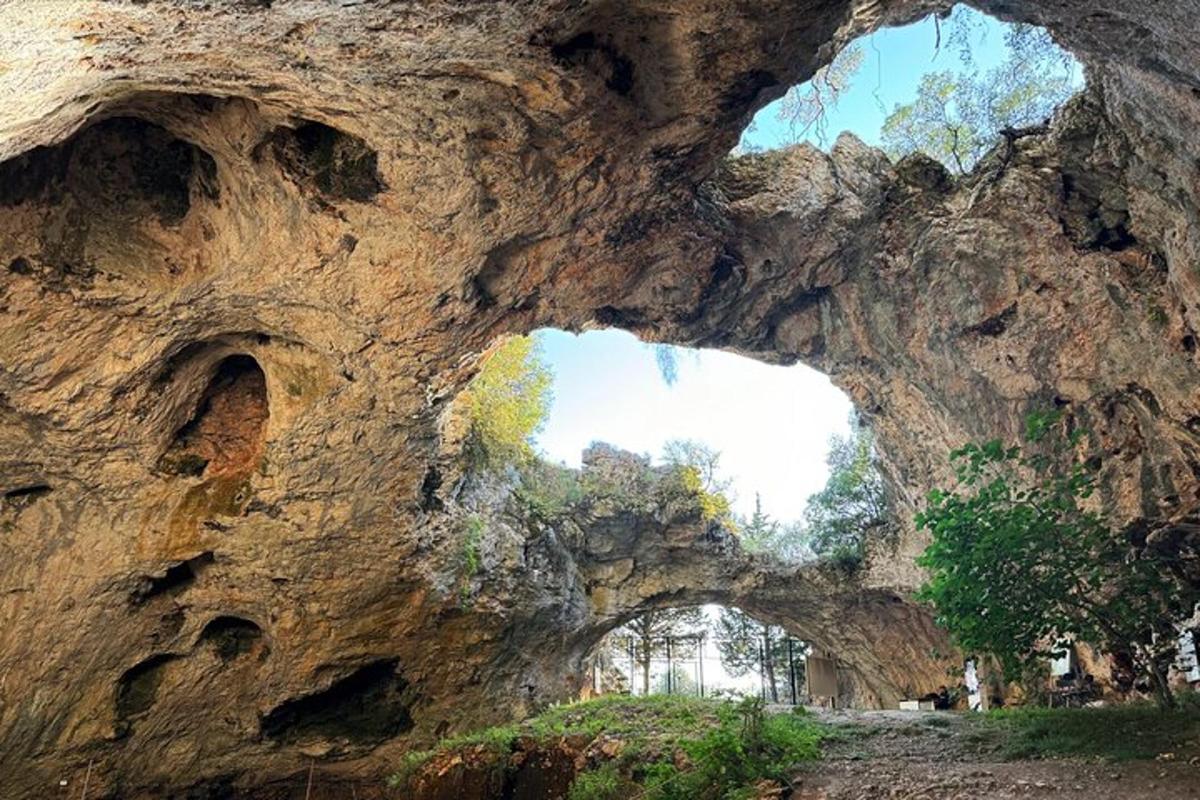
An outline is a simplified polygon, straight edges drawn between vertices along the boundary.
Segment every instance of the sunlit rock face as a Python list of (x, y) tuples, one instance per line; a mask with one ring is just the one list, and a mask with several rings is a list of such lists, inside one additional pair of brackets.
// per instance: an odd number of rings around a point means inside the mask
[[(943, 453), (964, 439), (1016, 434), (1026, 411), (1056, 404), (1092, 432), (1111, 507), (1155, 545), (1190, 555), (1200, 465), (1196, 387), (1197, 181), (1200, 74), (1196, 2), (980, 1), (980, 8), (1046, 25), (1089, 66), (1092, 90), (1047, 131), (1013, 141), (958, 184), (918, 161), (896, 166), (849, 138), (827, 156), (806, 148), (731, 162), (724, 158), (753, 111), (809, 75), (853, 36), (939, 8), (940, 2), (577, 2), (340, 3), (244, 0), (199, 4), (67, 1), (5, 4), (0, 11), (0, 638), (0, 763), (8, 796), (39, 797), (93, 763), (92, 790), (115, 797), (160, 796), (177, 787), (282, 786), (313, 764), (329, 779), (373, 781), (407, 746), (571, 695), (568, 666), (595, 633), (647, 600), (640, 590), (597, 597), (624, 569), (567, 547), (533, 546), (548, 534), (515, 519), (506, 556), (484, 563), (498, 591), (462, 584), (466, 497), (437, 422), (484, 348), (499, 335), (547, 326), (621, 325), (647, 338), (729, 348), (772, 362), (808, 361), (848, 390), (876, 427), (901, 509), (945, 476)], [(869, 570), (861, 606), (818, 578), (795, 581), (820, 621), (778, 618), (842, 649), (861, 671), (860, 696), (887, 700), (907, 687), (887, 666), (912, 656), (867, 622), (873, 615), (923, 647), (928, 619), (900, 600), (895, 618), (869, 598), (901, 598), (918, 579), (910, 559), (921, 543), (913, 533)], [(701, 574), (686, 567), (699, 529), (634, 583), (702, 597)], [(722, 595), (751, 605), (765, 597), (723, 583)]]

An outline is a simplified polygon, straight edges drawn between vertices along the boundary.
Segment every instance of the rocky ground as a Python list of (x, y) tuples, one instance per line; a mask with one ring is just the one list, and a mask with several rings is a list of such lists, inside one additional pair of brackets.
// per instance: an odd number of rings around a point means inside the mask
[(858, 712), (826, 712), (823, 716), (847, 734), (826, 744), (826, 756), (797, 778), (797, 797), (806, 800), (973, 800), (977, 798), (1075, 798), (1091, 800), (1146, 798), (1169, 800), (1200, 797), (1200, 741), (1192, 740), (1153, 759), (1115, 762), (1101, 759), (1006, 759), (1001, 734), (972, 718), (950, 713)]

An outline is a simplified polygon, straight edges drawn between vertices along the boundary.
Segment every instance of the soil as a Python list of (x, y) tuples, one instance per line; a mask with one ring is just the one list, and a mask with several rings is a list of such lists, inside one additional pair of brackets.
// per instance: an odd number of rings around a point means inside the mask
[(847, 737), (826, 744), (825, 758), (797, 777), (795, 797), (810, 800), (973, 800), (984, 798), (1038, 798), (1102, 800), (1134, 799), (1181, 800), (1200, 797), (1200, 742), (1178, 752), (1162, 754), (1158, 760), (1114, 763), (1068, 759), (1004, 761), (994, 745), (980, 739), (978, 725), (964, 715), (943, 712), (841, 711), (821, 712), (823, 719), (846, 728)]

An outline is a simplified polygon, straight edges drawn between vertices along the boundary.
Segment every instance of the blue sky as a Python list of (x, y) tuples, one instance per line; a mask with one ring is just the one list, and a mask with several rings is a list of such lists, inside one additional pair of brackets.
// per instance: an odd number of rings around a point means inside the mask
[[(803, 138), (827, 150), (840, 131), (850, 131), (869, 144), (878, 146), (883, 122), (896, 105), (911, 102), (915, 97), (921, 77), (930, 71), (957, 70), (961, 67), (958, 49), (948, 41), (946, 25), (943, 21), (940, 48), (934, 17), (927, 18), (903, 27), (882, 29), (857, 41), (863, 52), (863, 61), (848, 91), (844, 93), (837, 106), (826, 114), (826, 141), (822, 142), (816, 130), (810, 130)], [(1003, 23), (973, 10), (963, 9), (958, 12), (979, 23), (979, 29), (971, 35), (972, 57), (981, 71), (998, 65), (1006, 54)], [(778, 119), (780, 100), (758, 111), (751, 129), (743, 137), (743, 143), (769, 149), (791, 143), (794, 137), (788, 123)]]
[[(551, 330), (539, 334), (546, 358), (556, 373), (554, 407), (537, 443), (549, 458), (577, 467), (582, 449), (595, 439), (627, 449), (658, 456), (665, 442), (674, 438), (698, 439), (720, 451), (725, 474), (733, 480), (735, 511), (748, 515), (758, 492), (766, 512), (779, 519), (800, 519), (807, 496), (823, 487), (827, 475), (826, 458), (830, 434), (847, 434), (851, 403), (825, 376), (804, 366), (775, 367), (727, 353), (708, 351), (681, 357), (678, 383), (668, 387), (658, 372), (652, 350), (627, 333), (611, 330), (574, 335)], [(914, 99), (921, 76), (929, 71), (960, 68), (959, 54), (944, 32), (939, 52), (934, 22), (930, 18), (903, 28), (881, 30), (859, 42), (865, 57), (850, 89), (828, 116), (826, 142), (810, 131), (807, 139), (827, 148), (841, 130), (850, 130), (869, 144), (878, 144), (880, 128), (894, 106)], [(972, 35), (972, 54), (979, 69), (987, 70), (1005, 57), (1003, 24), (974, 12), (967, 12), (983, 23)], [(762, 109), (743, 141), (768, 149), (788, 145), (793, 139), (787, 124), (779, 120), (777, 102)]]

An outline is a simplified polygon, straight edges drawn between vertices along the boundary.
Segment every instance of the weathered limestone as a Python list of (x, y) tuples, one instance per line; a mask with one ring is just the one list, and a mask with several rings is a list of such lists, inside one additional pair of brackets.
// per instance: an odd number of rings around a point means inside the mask
[[(373, 779), (408, 744), (566, 695), (562, 659), (580, 658), (593, 634), (655, 597), (650, 586), (702, 599), (704, 587), (664, 568), (699, 547), (692, 526), (650, 571), (622, 581), (565, 546), (525, 547), (515, 535), (486, 575), (513, 588), (461, 596), (461, 523), (452, 455), (439, 443), (439, 419), (485, 347), (502, 333), (617, 324), (650, 339), (723, 347), (779, 363), (802, 359), (830, 373), (874, 422), (902, 506), (944, 477), (942, 455), (965, 438), (1015, 434), (1027, 410), (1057, 404), (1092, 431), (1112, 507), (1154, 545), (1194, 557), (1200, 417), (1196, 396), (1197, 184), (1200, 59), (1196, 1), (979, 0), (979, 8), (1046, 25), (1088, 63), (1092, 90), (1045, 134), (1014, 140), (959, 184), (918, 160), (896, 166), (849, 138), (827, 156), (806, 148), (733, 162), (724, 159), (751, 112), (807, 76), (853, 36), (945, 5), (924, 0), (711, 2), (353, 3), (247, 0), (194, 4), (64, 0), (0, 5), (0, 712), (0, 770), (13, 797), (39, 797), (95, 760), (95, 790), (114, 797), (156, 796), (185, 785), (268, 785), (320, 760), (321, 770)], [(873, 564), (861, 603), (817, 578), (719, 592), (764, 614), (809, 592), (821, 619), (779, 618), (850, 652), (863, 675), (920, 653), (892, 650), (891, 627), (924, 644), (929, 620), (891, 602), (919, 579), (908, 564), (922, 542), (909, 534), (896, 555)], [(586, 569), (597, 589), (634, 581), (593, 631)], [(859, 687), (884, 699), (902, 688), (898, 674)]]

